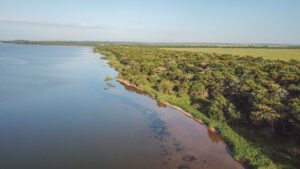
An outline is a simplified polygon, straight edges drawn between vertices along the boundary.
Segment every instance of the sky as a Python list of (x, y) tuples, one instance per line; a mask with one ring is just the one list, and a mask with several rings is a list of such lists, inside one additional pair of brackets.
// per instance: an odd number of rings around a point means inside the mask
[(300, 44), (300, 0), (0, 0), (0, 40), (41, 40), (110, 41), (151, 42), (198, 42), (221, 43), (277, 43)]

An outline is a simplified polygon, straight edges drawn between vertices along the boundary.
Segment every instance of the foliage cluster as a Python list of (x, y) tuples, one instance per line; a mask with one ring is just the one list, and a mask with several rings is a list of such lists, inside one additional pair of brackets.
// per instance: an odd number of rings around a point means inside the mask
[[(268, 60), (258, 57), (253, 57), (247, 56), (243, 57), (224, 54), (211, 54), (194, 52), (178, 51), (174, 51), (148, 47), (123, 46), (113, 45), (103, 45), (95, 47), (95, 51), (105, 54), (111, 65), (119, 71), (121, 77), (142, 88), (147, 88), (155, 93), (166, 97), (168, 101), (172, 102), (189, 111), (196, 117), (203, 119), (207, 123), (217, 128), (222, 136), (233, 146), (235, 156), (249, 163), (253, 167), (258, 168), (260, 167), (273, 166), (266, 156), (260, 156), (260, 149), (256, 146), (262, 143), (253, 138), (249, 138), (247, 134), (238, 132), (240, 128), (245, 129), (249, 129), (246, 133), (252, 131), (255, 137), (260, 137), (270, 142), (281, 142), (284, 148), (273, 146), (274, 150), (271, 154), (272, 156), (286, 160), (297, 165), (300, 154), (297, 148), (300, 144), (300, 62), (294, 60), (288, 61), (272, 60)], [(196, 114), (202, 111), (205, 116)], [(248, 139), (248, 141), (244, 140), (240, 135)], [(252, 147), (252, 142), (257, 145)]]

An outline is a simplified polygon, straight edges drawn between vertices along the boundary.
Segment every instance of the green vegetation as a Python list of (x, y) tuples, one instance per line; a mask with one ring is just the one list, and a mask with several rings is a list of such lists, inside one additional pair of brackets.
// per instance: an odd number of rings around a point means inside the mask
[(114, 84), (110, 82), (106, 82), (106, 85), (111, 88), (114, 88), (116, 86)]
[(288, 61), (274, 60), (266, 60), (260, 57), (252, 57), (248, 56), (242, 57), (230, 55), (213, 54), (167, 50), (151, 47), (143, 47), (112, 45), (104, 45), (95, 47), (94, 51), (105, 55), (105, 59), (109, 60), (109, 64), (119, 71), (119, 78), (125, 79), (146, 91), (154, 94), (158, 100), (164, 100), (189, 112), (196, 118), (200, 119), (210, 126), (215, 128), (232, 149), (232, 155), (253, 168), (300, 168), (300, 147), (300, 62), (295, 60)]
[(113, 78), (109, 76), (106, 76), (105, 80), (106, 82), (109, 81), (113, 80)]
[(239, 48), (219, 47), (206, 47), (196, 48), (192, 47), (186, 48), (182, 47), (184, 48), (165, 48), (163, 49), (171, 50), (182, 51), (199, 52), (210, 53), (223, 54), (227, 54), (245, 56), (250, 55), (248, 56), (262, 57), (268, 59), (277, 59), (284, 60), (288, 61), (288, 60), (292, 59), (300, 61), (300, 49), (295, 49), (275, 48)]

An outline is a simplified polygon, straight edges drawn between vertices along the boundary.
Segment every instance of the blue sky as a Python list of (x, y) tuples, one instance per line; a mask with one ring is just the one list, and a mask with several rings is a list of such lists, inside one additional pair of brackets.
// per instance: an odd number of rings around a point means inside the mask
[(117, 41), (160, 42), (218, 42), (241, 43), (291, 43), (300, 44), (300, 0), (241, 0), (237, 1), (231, 0), (139, 0), (40, 0), (0, 0), (0, 40), (7, 40), (21, 39), (32, 40), (84, 40)]

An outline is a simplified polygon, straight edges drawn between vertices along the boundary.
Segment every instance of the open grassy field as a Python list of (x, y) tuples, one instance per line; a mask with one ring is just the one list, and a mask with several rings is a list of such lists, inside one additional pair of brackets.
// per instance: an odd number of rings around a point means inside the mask
[(269, 59), (277, 59), (284, 60), (289, 61), (287, 60), (294, 59), (300, 61), (300, 49), (281, 49), (275, 48), (277, 49), (271, 48), (216, 48), (212, 47), (208, 48), (202, 48), (198, 47), (200, 48), (163, 48), (169, 50), (185, 51), (198, 52), (211, 53), (224, 54), (228, 54), (244, 56), (248, 55), (251, 56), (255, 56), (259, 57), (260, 56)]

